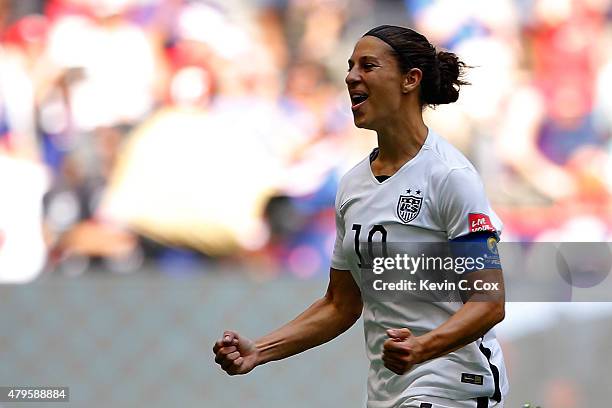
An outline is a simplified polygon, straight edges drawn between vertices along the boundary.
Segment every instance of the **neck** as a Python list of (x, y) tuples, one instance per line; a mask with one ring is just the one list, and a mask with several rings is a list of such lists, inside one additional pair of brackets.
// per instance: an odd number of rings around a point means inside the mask
[(420, 106), (418, 112), (412, 112), (388, 123), (384, 128), (377, 131), (379, 151), (378, 161), (392, 167), (399, 167), (414, 157), (419, 151), (424, 143), (428, 133), (428, 129), (423, 120)]

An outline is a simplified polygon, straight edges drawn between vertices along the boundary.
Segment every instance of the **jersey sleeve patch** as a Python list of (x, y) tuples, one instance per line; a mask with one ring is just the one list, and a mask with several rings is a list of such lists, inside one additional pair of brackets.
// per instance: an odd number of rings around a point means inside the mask
[(480, 213), (468, 213), (468, 219), (469, 231), (470, 233), (474, 232), (489, 231), (495, 232), (495, 229), (492, 224), (488, 215)]
[(499, 238), (495, 232), (490, 231), (488, 232), (480, 232), (472, 233), (450, 240), (450, 249), (454, 257), (465, 257), (475, 259), (480, 259), (483, 265), (481, 269), (501, 269), (501, 263), (497, 245)]

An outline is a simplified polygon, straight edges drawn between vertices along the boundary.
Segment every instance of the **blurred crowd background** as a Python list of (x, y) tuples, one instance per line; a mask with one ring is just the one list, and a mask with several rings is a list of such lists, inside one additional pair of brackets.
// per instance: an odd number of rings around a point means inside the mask
[[(458, 103), (425, 110), (427, 124), (462, 150), (479, 170), (493, 205), (505, 223), (502, 240), (523, 242), (612, 241), (612, 0), (231, 0), (0, 0), (0, 283), (27, 282), (40, 278), (35, 285), (0, 286), (0, 328), (0, 384), (46, 384), (51, 378), (73, 387), (75, 406), (196, 406), (232, 406), (273, 399), (261, 406), (284, 406), (289, 399), (299, 406), (358, 406), (362, 401), (366, 369), (359, 326), (341, 342), (261, 370), (261, 374), (241, 380), (221, 376), (208, 356), (210, 346), (224, 328), (236, 327), (255, 337), (296, 315), (323, 290), (335, 234), (333, 205), (338, 179), (377, 144), (374, 133), (354, 128), (344, 79), (353, 45), (365, 31), (379, 24), (403, 24), (423, 33), (437, 46), (454, 51), (471, 67)], [(513, 387), (508, 406), (541, 401), (546, 408), (609, 406), (610, 305), (509, 303), (505, 321), (499, 327)], [(163, 276), (197, 276), (203, 279), (154, 279)], [(98, 276), (128, 275), (122, 278), (99, 281)], [(266, 280), (280, 275), (299, 279)], [(267, 392), (273, 382), (282, 392)]]
[(84, 274), (94, 265), (118, 274), (136, 271), (149, 261), (168, 274), (207, 273), (225, 265), (248, 265), (260, 275), (291, 275), (303, 278), (326, 275), (334, 236), (333, 202), (339, 177), (377, 144), (374, 134), (354, 128), (344, 78), (354, 42), (369, 28), (384, 23), (412, 26), (441, 48), (453, 50), (471, 67), (458, 103), (426, 110), (427, 123), (463, 151), (479, 169), (494, 207), (505, 222), (504, 241), (609, 241), (612, 234), (612, 0), (477, 0), (466, 2), (447, 0), (237, 0), (219, 1), (155, 0), (0, 0), (0, 277), (3, 282), (24, 282), (44, 273)]

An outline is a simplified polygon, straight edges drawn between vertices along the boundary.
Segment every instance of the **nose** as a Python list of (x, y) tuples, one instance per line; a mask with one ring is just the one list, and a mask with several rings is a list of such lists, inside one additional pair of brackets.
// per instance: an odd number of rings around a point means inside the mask
[(355, 67), (352, 67), (348, 72), (345, 78), (345, 82), (349, 87), (354, 84), (358, 83), (361, 79), (360, 75), (358, 71)]

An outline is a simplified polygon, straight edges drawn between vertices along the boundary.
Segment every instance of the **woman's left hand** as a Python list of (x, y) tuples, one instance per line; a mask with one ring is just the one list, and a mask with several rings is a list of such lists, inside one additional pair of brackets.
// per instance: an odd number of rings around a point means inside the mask
[(414, 365), (423, 362), (425, 352), (424, 347), (418, 337), (414, 336), (410, 330), (406, 328), (400, 329), (391, 329), (387, 330), (389, 339), (384, 342), (382, 358), (385, 367), (399, 375), (404, 374), (411, 370)]

